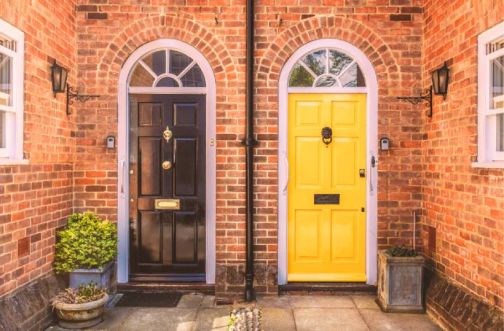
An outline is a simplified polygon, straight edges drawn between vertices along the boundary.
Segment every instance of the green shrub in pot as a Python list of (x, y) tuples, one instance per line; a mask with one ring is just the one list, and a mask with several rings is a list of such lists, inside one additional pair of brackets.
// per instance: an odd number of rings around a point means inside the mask
[[(107, 220), (103, 220), (96, 215), (90, 212), (77, 213), (70, 216), (67, 224), (64, 229), (58, 232), (57, 237), (54, 268), (57, 273), (70, 272), (70, 286), (75, 288), (82, 284), (86, 284), (92, 281), (103, 287), (109, 287), (110, 274), (112, 263), (117, 254), (117, 229), (115, 224)], [(108, 275), (101, 275), (99, 280), (95, 273), (102, 274), (107, 271)], [(95, 274), (90, 279), (88, 274)]]

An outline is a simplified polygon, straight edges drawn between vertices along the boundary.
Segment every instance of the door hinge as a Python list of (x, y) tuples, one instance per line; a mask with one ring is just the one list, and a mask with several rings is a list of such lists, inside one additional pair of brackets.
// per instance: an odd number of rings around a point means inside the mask
[(363, 207), (361, 207), (361, 212), (365, 212), (365, 208)]

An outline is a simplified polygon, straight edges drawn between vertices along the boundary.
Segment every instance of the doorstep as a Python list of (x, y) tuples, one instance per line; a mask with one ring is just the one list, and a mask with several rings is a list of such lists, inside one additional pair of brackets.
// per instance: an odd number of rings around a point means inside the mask
[(142, 282), (129, 282), (131, 283), (117, 284), (117, 291), (118, 293), (126, 291), (145, 291), (168, 292), (195, 293), (200, 293), (210, 295), (215, 295), (215, 284), (196, 283), (190, 282), (186, 283), (182, 282), (178, 283), (164, 283)]
[(294, 283), (289, 283), (285, 285), (279, 285), (279, 294), (332, 294), (355, 293), (376, 293), (377, 289), (376, 286), (370, 285), (363, 283), (321, 283), (299, 282)]

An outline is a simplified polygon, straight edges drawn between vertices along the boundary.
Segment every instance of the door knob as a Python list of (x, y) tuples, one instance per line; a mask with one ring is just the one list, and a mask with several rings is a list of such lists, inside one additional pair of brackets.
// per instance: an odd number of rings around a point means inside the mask
[(163, 161), (162, 163), (162, 167), (164, 170), (168, 170), (172, 168), (172, 162), (168, 161)]
[(168, 141), (172, 138), (173, 134), (171, 130), (170, 130), (168, 126), (167, 126), (165, 130), (163, 132), (163, 137), (167, 143), (168, 142), (170, 142)]

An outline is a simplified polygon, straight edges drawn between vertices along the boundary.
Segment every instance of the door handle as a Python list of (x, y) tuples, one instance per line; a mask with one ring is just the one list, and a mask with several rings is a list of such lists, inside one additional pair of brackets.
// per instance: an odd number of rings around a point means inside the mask
[(289, 163), (288, 158), (286, 153), (283, 153), (283, 159), (282, 157), (285, 166), (286, 178), (284, 186), (282, 191), (285, 193), (286, 192), (288, 188), (289, 178)]
[(172, 162), (170, 161), (163, 161), (162, 163), (162, 167), (164, 170), (168, 170), (172, 168)]
[(163, 132), (163, 137), (167, 143), (168, 143), (173, 136), (173, 134), (171, 130), (170, 130), (168, 126), (167, 126), (165, 130)]
[(375, 156), (373, 154), (371, 157), (371, 167), (369, 173), (369, 179), (370, 193), (372, 193), (374, 192), (373, 179), (372, 175), (374, 170), (373, 168), (375, 168), (377, 164), (377, 160)]

